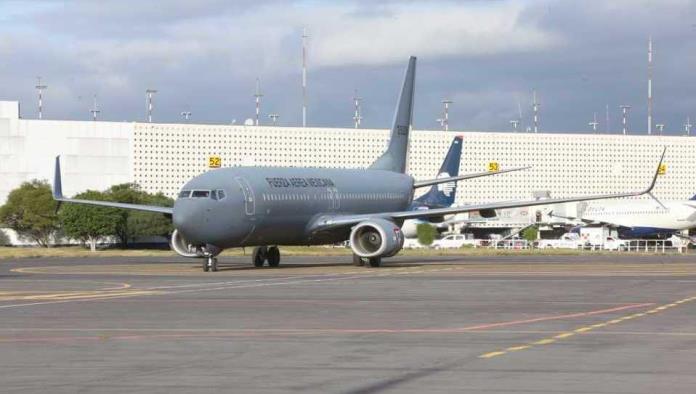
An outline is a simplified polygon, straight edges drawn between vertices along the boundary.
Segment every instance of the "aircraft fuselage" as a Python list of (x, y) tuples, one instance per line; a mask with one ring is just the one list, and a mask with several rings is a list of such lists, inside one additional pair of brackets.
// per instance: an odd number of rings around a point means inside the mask
[(378, 213), (404, 210), (412, 203), (414, 178), (406, 174), (377, 170), (270, 167), (265, 168), (237, 167), (212, 170), (194, 178), (185, 185), (175, 203), (173, 217), (174, 225), (189, 242), (211, 244), (221, 248), (275, 244), (286, 245), (309, 245), (339, 242), (347, 239), (350, 229), (312, 233), (308, 228), (321, 215)]

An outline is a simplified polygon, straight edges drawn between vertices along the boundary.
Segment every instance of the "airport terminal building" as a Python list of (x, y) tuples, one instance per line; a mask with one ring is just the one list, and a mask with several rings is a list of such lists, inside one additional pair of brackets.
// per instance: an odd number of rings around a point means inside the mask
[[(33, 179), (52, 179), (55, 155), (62, 155), (63, 191), (68, 196), (90, 189), (103, 190), (116, 183), (136, 182), (149, 192), (160, 192), (173, 197), (188, 179), (209, 169), (211, 162), (225, 167), (248, 165), (273, 166), (367, 167), (386, 147), (388, 129), (371, 129), (185, 124), (20, 119), (18, 102), (0, 102), (0, 203), (4, 202), (9, 192), (25, 181)], [(603, 134), (533, 133), (413, 130), (411, 141), (408, 172), (418, 179), (434, 178), (454, 135), (464, 136), (460, 173), (480, 172), (496, 166), (500, 169), (531, 165), (529, 170), (461, 182), (457, 197), (458, 204), (530, 198), (534, 191), (547, 190), (555, 197), (583, 194), (599, 194), (638, 190), (647, 186), (663, 146), (668, 146), (665, 172), (658, 181), (654, 194), (661, 199), (687, 199), (696, 193), (696, 137)]]

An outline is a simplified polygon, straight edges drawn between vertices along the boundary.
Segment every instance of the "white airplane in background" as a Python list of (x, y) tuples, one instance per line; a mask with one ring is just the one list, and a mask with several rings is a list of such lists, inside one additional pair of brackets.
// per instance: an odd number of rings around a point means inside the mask
[(696, 227), (696, 195), (689, 200), (679, 201), (640, 200), (606, 201), (587, 203), (578, 203), (576, 207), (576, 214), (564, 214), (551, 211), (548, 216), (569, 219), (589, 225), (603, 225), (616, 228), (621, 238), (663, 237), (677, 234)]

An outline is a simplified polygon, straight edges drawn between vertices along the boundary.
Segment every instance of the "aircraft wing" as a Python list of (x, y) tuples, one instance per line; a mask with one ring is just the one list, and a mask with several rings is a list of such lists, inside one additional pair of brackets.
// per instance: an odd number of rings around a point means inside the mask
[(451, 177), (446, 177), (414, 182), (414, 189), (433, 185), (438, 184), (470, 179), (494, 175), (517, 171), (523, 170), (531, 168), (531, 165), (526, 167), (521, 167), (503, 170), (495, 171), (488, 171), (484, 172), (474, 173)]
[(579, 221), (585, 224), (594, 225), (612, 225), (614, 224), (608, 222), (600, 221), (585, 219), (580, 217), (566, 216), (556, 214), (552, 211), (548, 213), (550, 217), (565, 219), (570, 220)]
[(170, 215), (173, 213), (173, 208), (169, 207), (123, 203), (104, 201), (75, 199), (65, 198), (62, 194), (62, 185), (60, 165), (60, 156), (57, 156), (55, 162), (55, 169), (53, 187), (53, 198), (60, 203), (64, 202), (90, 205), (125, 209), (136, 210), (159, 213)]
[(660, 161), (649, 186), (645, 189), (641, 191), (622, 193), (599, 195), (582, 196), (562, 198), (554, 198), (539, 200), (526, 200), (495, 202), (484, 204), (462, 206), (458, 207), (423, 210), (394, 212), (351, 215), (334, 215), (322, 216), (316, 219), (308, 229), (313, 232), (326, 230), (356, 224), (362, 221), (371, 219), (380, 218), (395, 221), (399, 220), (428, 218), (467, 212), (487, 210), (492, 210), (564, 203), (627, 197), (633, 197), (651, 193), (655, 185), (659, 173), (659, 169), (665, 156), (666, 148), (663, 151)]

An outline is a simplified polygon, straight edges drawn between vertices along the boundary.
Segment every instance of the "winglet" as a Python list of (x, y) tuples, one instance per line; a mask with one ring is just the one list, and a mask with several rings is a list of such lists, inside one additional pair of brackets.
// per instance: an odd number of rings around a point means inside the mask
[(652, 181), (648, 188), (644, 190), (641, 194), (650, 194), (653, 189), (655, 185), (661, 169), (664, 158), (666, 153), (667, 148), (666, 145), (663, 149), (663, 151)]
[(55, 167), (53, 187), (53, 196), (54, 200), (60, 201), (64, 199), (62, 192), (62, 182), (61, 178), (60, 159), (60, 154), (55, 159)]

